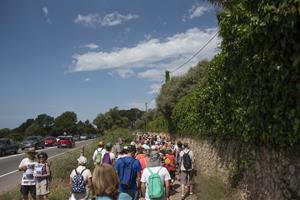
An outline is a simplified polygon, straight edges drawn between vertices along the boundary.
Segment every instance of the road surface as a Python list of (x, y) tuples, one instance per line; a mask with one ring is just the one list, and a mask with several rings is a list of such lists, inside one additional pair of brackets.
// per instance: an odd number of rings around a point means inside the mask
[[(12, 189), (17, 186), (20, 183), (22, 172), (17, 171), (20, 161), (27, 156), (25, 154), (24, 152), (20, 152), (19, 154), (7, 156), (5, 157), (0, 157), (0, 194), (1, 194)], [(79, 148), (84, 145), (92, 142), (92, 140), (85, 140), (87, 141), (82, 141), (76, 142), (76, 147), (72, 149), (66, 148), (49, 147), (42, 150), (38, 150), (39, 153), (39, 151), (43, 151), (47, 153), (49, 158), (50, 159), (56, 157), (65, 153), (65, 152)]]

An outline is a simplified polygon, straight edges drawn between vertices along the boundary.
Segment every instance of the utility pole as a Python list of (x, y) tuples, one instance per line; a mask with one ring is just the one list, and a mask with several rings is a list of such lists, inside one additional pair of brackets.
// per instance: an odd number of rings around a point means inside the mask
[(145, 124), (145, 131), (147, 134), (147, 104), (149, 103), (145, 102), (145, 106), (146, 110), (145, 109), (146, 113)]

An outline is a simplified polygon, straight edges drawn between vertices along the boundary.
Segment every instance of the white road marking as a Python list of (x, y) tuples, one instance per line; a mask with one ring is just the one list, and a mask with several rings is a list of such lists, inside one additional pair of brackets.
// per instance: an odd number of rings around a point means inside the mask
[[(68, 153), (78, 149), (82, 147), (82, 146), (78, 147), (77, 147), (73, 149), (60, 153), (50, 157), (47, 159), (51, 159), (57, 157), (66, 153)], [(15, 170), (10, 172), (9, 172), (0, 176), (0, 178), (2, 178), (6, 176), (14, 173), (19, 171), (20, 170)], [(78, 142), (76, 143), (81, 143), (89, 140), (87, 140)], [(56, 147), (50, 147), (53, 148), (58, 148)], [(46, 148), (49, 149), (51, 148)], [(43, 150), (38, 150), (41, 151)], [(16, 156), (15, 154), (14, 156)]]

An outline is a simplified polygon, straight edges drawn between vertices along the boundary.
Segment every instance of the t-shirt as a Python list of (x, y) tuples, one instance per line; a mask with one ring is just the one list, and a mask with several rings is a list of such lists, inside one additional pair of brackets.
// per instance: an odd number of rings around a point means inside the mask
[[(119, 193), (117, 200), (132, 200), (132, 197), (126, 193), (120, 192), (122, 193)], [(113, 200), (113, 199), (107, 196), (99, 196), (95, 199), (98, 200)]]
[[(115, 169), (117, 172), (119, 177), (123, 177), (123, 174), (124, 170), (122, 168), (124, 160), (128, 164), (133, 161), (131, 160), (134, 159), (134, 162), (133, 162), (131, 167), (133, 167), (133, 177), (134, 177), (131, 184), (130, 184), (132, 187), (130, 190), (137, 190), (136, 178), (139, 171), (140, 173), (142, 169), (140, 164), (139, 161), (134, 158), (130, 156), (125, 156), (125, 157), (118, 159), (115, 165)], [(123, 185), (121, 183), (119, 186), (119, 190), (122, 192), (128, 191), (129, 190), (124, 188), (123, 189)]]
[[(179, 155), (180, 155), (181, 166), (181, 170), (186, 171), (186, 170), (183, 165), (183, 157), (184, 153), (188, 153), (189, 151), (189, 155), (192, 162), (193, 160), (193, 152), (189, 149), (186, 148), (182, 150)], [(191, 171), (193, 168), (193, 161), (192, 164), (192, 169), (191, 169), (187, 171)]]
[(146, 168), (149, 162), (149, 157), (146, 156), (147, 155), (141, 154), (145, 156), (141, 156), (140, 155), (139, 159), (138, 159), (141, 165), (142, 169), (142, 171)]
[(37, 163), (35, 159), (33, 160), (28, 159), (30, 158), (25, 158), (20, 162), (19, 167), (20, 168), (26, 166), (27, 168), (27, 170), (23, 173), (21, 183), (21, 185), (26, 185), (30, 186), (31, 185), (35, 185), (36, 183), (35, 176), (34, 178), (34, 173), (35, 167)]
[[(150, 169), (153, 173), (157, 173), (159, 170), (159, 173), (160, 177), (163, 182), (171, 180), (171, 179), (170, 175), (168, 171), (165, 167), (159, 166), (155, 167), (151, 167)], [(146, 191), (145, 198), (146, 200), (150, 200), (148, 193), (148, 188), (147, 186), (148, 180), (151, 174), (149, 170), (146, 168), (145, 168), (142, 174), (141, 181), (142, 183), (146, 183)], [(157, 199), (155, 200), (159, 200), (161, 199)], [(163, 197), (162, 199), (164, 199)]]
[(101, 152), (102, 156), (103, 159), (105, 152), (106, 154), (106, 150), (103, 148), (97, 148), (94, 152), (93, 157), (92, 158), (94, 163), (96, 163), (96, 159), (98, 152)]
[[(77, 167), (76, 170), (78, 174), (82, 174), (80, 173), (84, 170), (84, 173), (83, 171), (82, 175), (84, 179), (84, 180), (87, 184), (88, 181), (89, 180), (87, 179), (92, 177), (91, 171), (84, 166), (81, 166), (81, 165)], [(76, 174), (75, 169), (71, 172), (70, 177), (73, 181), (73, 177), (74, 178)], [(87, 185), (86, 183), (86, 187), (87, 189)]]

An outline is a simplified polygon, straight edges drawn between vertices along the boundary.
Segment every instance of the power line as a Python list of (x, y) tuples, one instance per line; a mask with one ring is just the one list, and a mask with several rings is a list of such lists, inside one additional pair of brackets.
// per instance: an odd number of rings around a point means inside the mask
[(203, 50), (217, 35), (218, 33), (217, 31), (207, 42), (204, 46), (203, 46), (195, 53), (190, 57), (187, 61), (180, 65), (176, 68), (173, 70), (169, 72), (172, 73), (173, 73), (185, 65), (189, 62)]
[[(186, 61), (182, 64), (175, 68), (174, 70), (170, 71), (170, 73), (173, 73), (178, 70), (182, 67), (188, 63), (203, 50), (218, 34), (218, 30), (205, 44)], [(150, 103), (157, 97), (153, 97), (150, 101), (147, 101)], [(163, 82), (162, 80), (160, 84), (163, 84), (164, 80)]]

